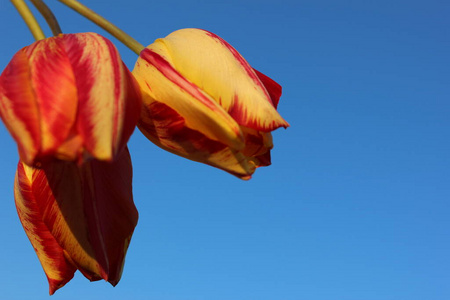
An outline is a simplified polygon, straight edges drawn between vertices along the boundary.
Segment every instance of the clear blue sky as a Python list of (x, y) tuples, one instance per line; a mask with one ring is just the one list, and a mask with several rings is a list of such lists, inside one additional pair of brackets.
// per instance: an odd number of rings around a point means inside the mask
[[(241, 181), (222, 171), (175, 156), (154, 146), (136, 131), (129, 143), (134, 166), (134, 196), (141, 216), (128, 253), (122, 281), (114, 288), (104, 282), (89, 283), (80, 273), (51, 299), (259, 300), (450, 300), (450, 87), (450, 5), (448, 1), (319, 1), (237, 1), (146, 1), (83, 1), (88, 5), (146, 45), (180, 28), (197, 27), (212, 31), (231, 43), (254, 67), (278, 81), (285, 88), (278, 110), (292, 127), (274, 132), (275, 147), (272, 153), (272, 166), (259, 169), (250, 182)], [(12, 188), (17, 159), (15, 143), (1, 125), (0, 220), (0, 293), (2, 299), (49, 299), (47, 281), (36, 256), (20, 224), (14, 205)], [(4, 68), (15, 52), (34, 41), (9, 1), (0, 2), (0, 69)], [(56, 1), (47, 1), (59, 18), (64, 32), (102, 31)], [(114, 40), (130, 69), (137, 56)]]

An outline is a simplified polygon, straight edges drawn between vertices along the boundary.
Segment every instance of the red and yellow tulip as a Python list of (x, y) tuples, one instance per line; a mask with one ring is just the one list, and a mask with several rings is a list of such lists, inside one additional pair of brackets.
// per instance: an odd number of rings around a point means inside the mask
[(126, 252), (134, 229), (137, 223), (138, 214), (133, 202), (132, 193), (132, 167), (129, 153), (126, 147), (113, 163), (91, 160), (80, 166), (73, 162), (56, 161), (44, 164), (40, 170), (19, 162), (15, 181), (15, 201), (20, 220), (37, 254), (49, 281), (51, 294), (71, 280), (77, 269), (91, 281), (103, 279), (115, 286), (120, 279)]
[(42, 162), (56, 159), (82, 162), (92, 158), (100, 160), (111, 161), (123, 150), (138, 121), (141, 108), (141, 95), (134, 78), (122, 61), (116, 48), (109, 40), (95, 33), (78, 33), (61, 35), (38, 41), (18, 51), (0, 76), (0, 115), (10, 133), (17, 142), (20, 158), (26, 164), (35, 166)]
[(95, 33), (62, 34), (57, 21), (47, 6), (41, 1), (32, 2), (43, 15), (56, 36), (47, 38), (24, 1), (12, 1), (38, 41), (17, 52), (0, 76), (0, 117), (17, 143), (20, 160), (17, 169), (14, 186), (14, 197), (19, 218), (47, 276), (51, 295), (71, 280), (78, 269), (90, 281), (102, 279), (116, 285), (121, 277), (127, 250), (138, 219), (138, 213), (133, 202), (132, 187), (132, 163), (126, 144), (137, 125), (147, 138), (160, 147), (178, 155), (222, 169), (242, 179), (249, 179), (258, 167), (271, 165), (270, 151), (273, 147), (271, 131), (290, 125), (276, 112), (282, 88), (276, 82), (251, 67), (233, 47), (213, 33), (198, 29), (182, 29), (154, 42), (146, 48), (119, 29), (76, 1), (61, 1), (107, 30), (140, 55), (132, 74), (123, 63), (115, 46), (107, 39)]
[(183, 29), (172, 33), (163, 39), (159, 39), (142, 51), (133, 71), (143, 93), (143, 108), (138, 126), (147, 138), (160, 147), (175, 154), (220, 168), (243, 179), (249, 179), (257, 167), (270, 165), (270, 150), (273, 146), (271, 132), (280, 127), (290, 126), (279, 114), (276, 109), (281, 93), (281, 86), (268, 77), (253, 69), (235, 49), (220, 37), (208, 31), (197, 29)]
[(18, 214), (25, 230), (37, 254), (49, 281), (51, 294), (68, 282), (78, 270), (91, 281), (103, 279), (114, 285), (120, 280), (126, 252), (138, 218), (132, 195), (132, 165), (126, 144), (138, 121), (141, 109), (141, 93), (137, 82), (122, 61), (116, 48), (109, 40), (95, 33), (79, 33), (58, 36), (38, 41), (18, 51), (0, 76), (0, 116), (17, 143), (20, 157), (15, 183), (15, 197)]

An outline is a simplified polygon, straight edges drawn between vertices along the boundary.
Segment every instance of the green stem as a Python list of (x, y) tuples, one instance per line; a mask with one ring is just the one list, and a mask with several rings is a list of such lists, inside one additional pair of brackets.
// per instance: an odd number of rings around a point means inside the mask
[(60, 2), (71, 8), (88, 19), (96, 24), (108, 32), (116, 38), (126, 46), (134, 52), (139, 55), (140, 53), (145, 47), (123, 31), (113, 24), (87, 7), (75, 0), (57, 0)]
[(52, 32), (54, 36), (56, 36), (62, 33), (61, 29), (58, 22), (53, 13), (48, 7), (42, 0), (30, 0), (30, 2), (34, 5), (44, 18), (46, 21)]
[(46, 38), (40, 26), (36, 20), (34, 16), (27, 5), (24, 0), (10, 0), (17, 10), (22, 17), (29, 29), (35, 39), (35, 40), (39, 40), (44, 39)]

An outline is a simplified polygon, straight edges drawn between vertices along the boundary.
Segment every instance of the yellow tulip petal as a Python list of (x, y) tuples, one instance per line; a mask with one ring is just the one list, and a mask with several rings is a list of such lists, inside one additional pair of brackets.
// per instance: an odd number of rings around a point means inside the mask
[(141, 53), (133, 72), (143, 91), (143, 104), (147, 107), (156, 99), (172, 108), (185, 119), (187, 127), (200, 132), (212, 140), (219, 141), (235, 149), (241, 149), (244, 145), (243, 137), (238, 124), (215, 101), (195, 85), (190, 82), (171, 66), (169, 62), (160, 55), (149, 49), (144, 49)]
[(180, 74), (205, 92), (218, 103), (241, 125), (261, 131), (268, 132), (280, 127), (288, 127), (289, 125), (279, 114), (276, 110), (268, 92), (258, 76), (246, 61), (234, 48), (221, 38), (210, 32), (198, 29), (183, 29), (174, 32), (162, 39), (158, 40), (147, 48), (165, 57)]

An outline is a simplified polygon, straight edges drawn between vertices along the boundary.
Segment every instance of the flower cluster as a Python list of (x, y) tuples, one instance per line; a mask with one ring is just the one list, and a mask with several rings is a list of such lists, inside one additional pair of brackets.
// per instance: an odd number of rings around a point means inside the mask
[(249, 179), (257, 167), (270, 165), (270, 151), (273, 146), (271, 132), (277, 128), (290, 126), (276, 111), (282, 87), (271, 79), (252, 68), (236, 50), (221, 38), (210, 32), (198, 29), (181, 29), (143, 49), (132, 72), (128, 70), (112, 42), (96, 33), (63, 34), (40, 40), (18, 51), (0, 76), (0, 117), (17, 143), (19, 158), (14, 189), (18, 215), (48, 278), (51, 294), (68, 282), (78, 269), (89, 280), (103, 279), (114, 285), (120, 280), (125, 257), (138, 217), (132, 195), (132, 166), (127, 143), (136, 126), (152, 142), (163, 149), (186, 158), (222, 169), (242, 179)]

